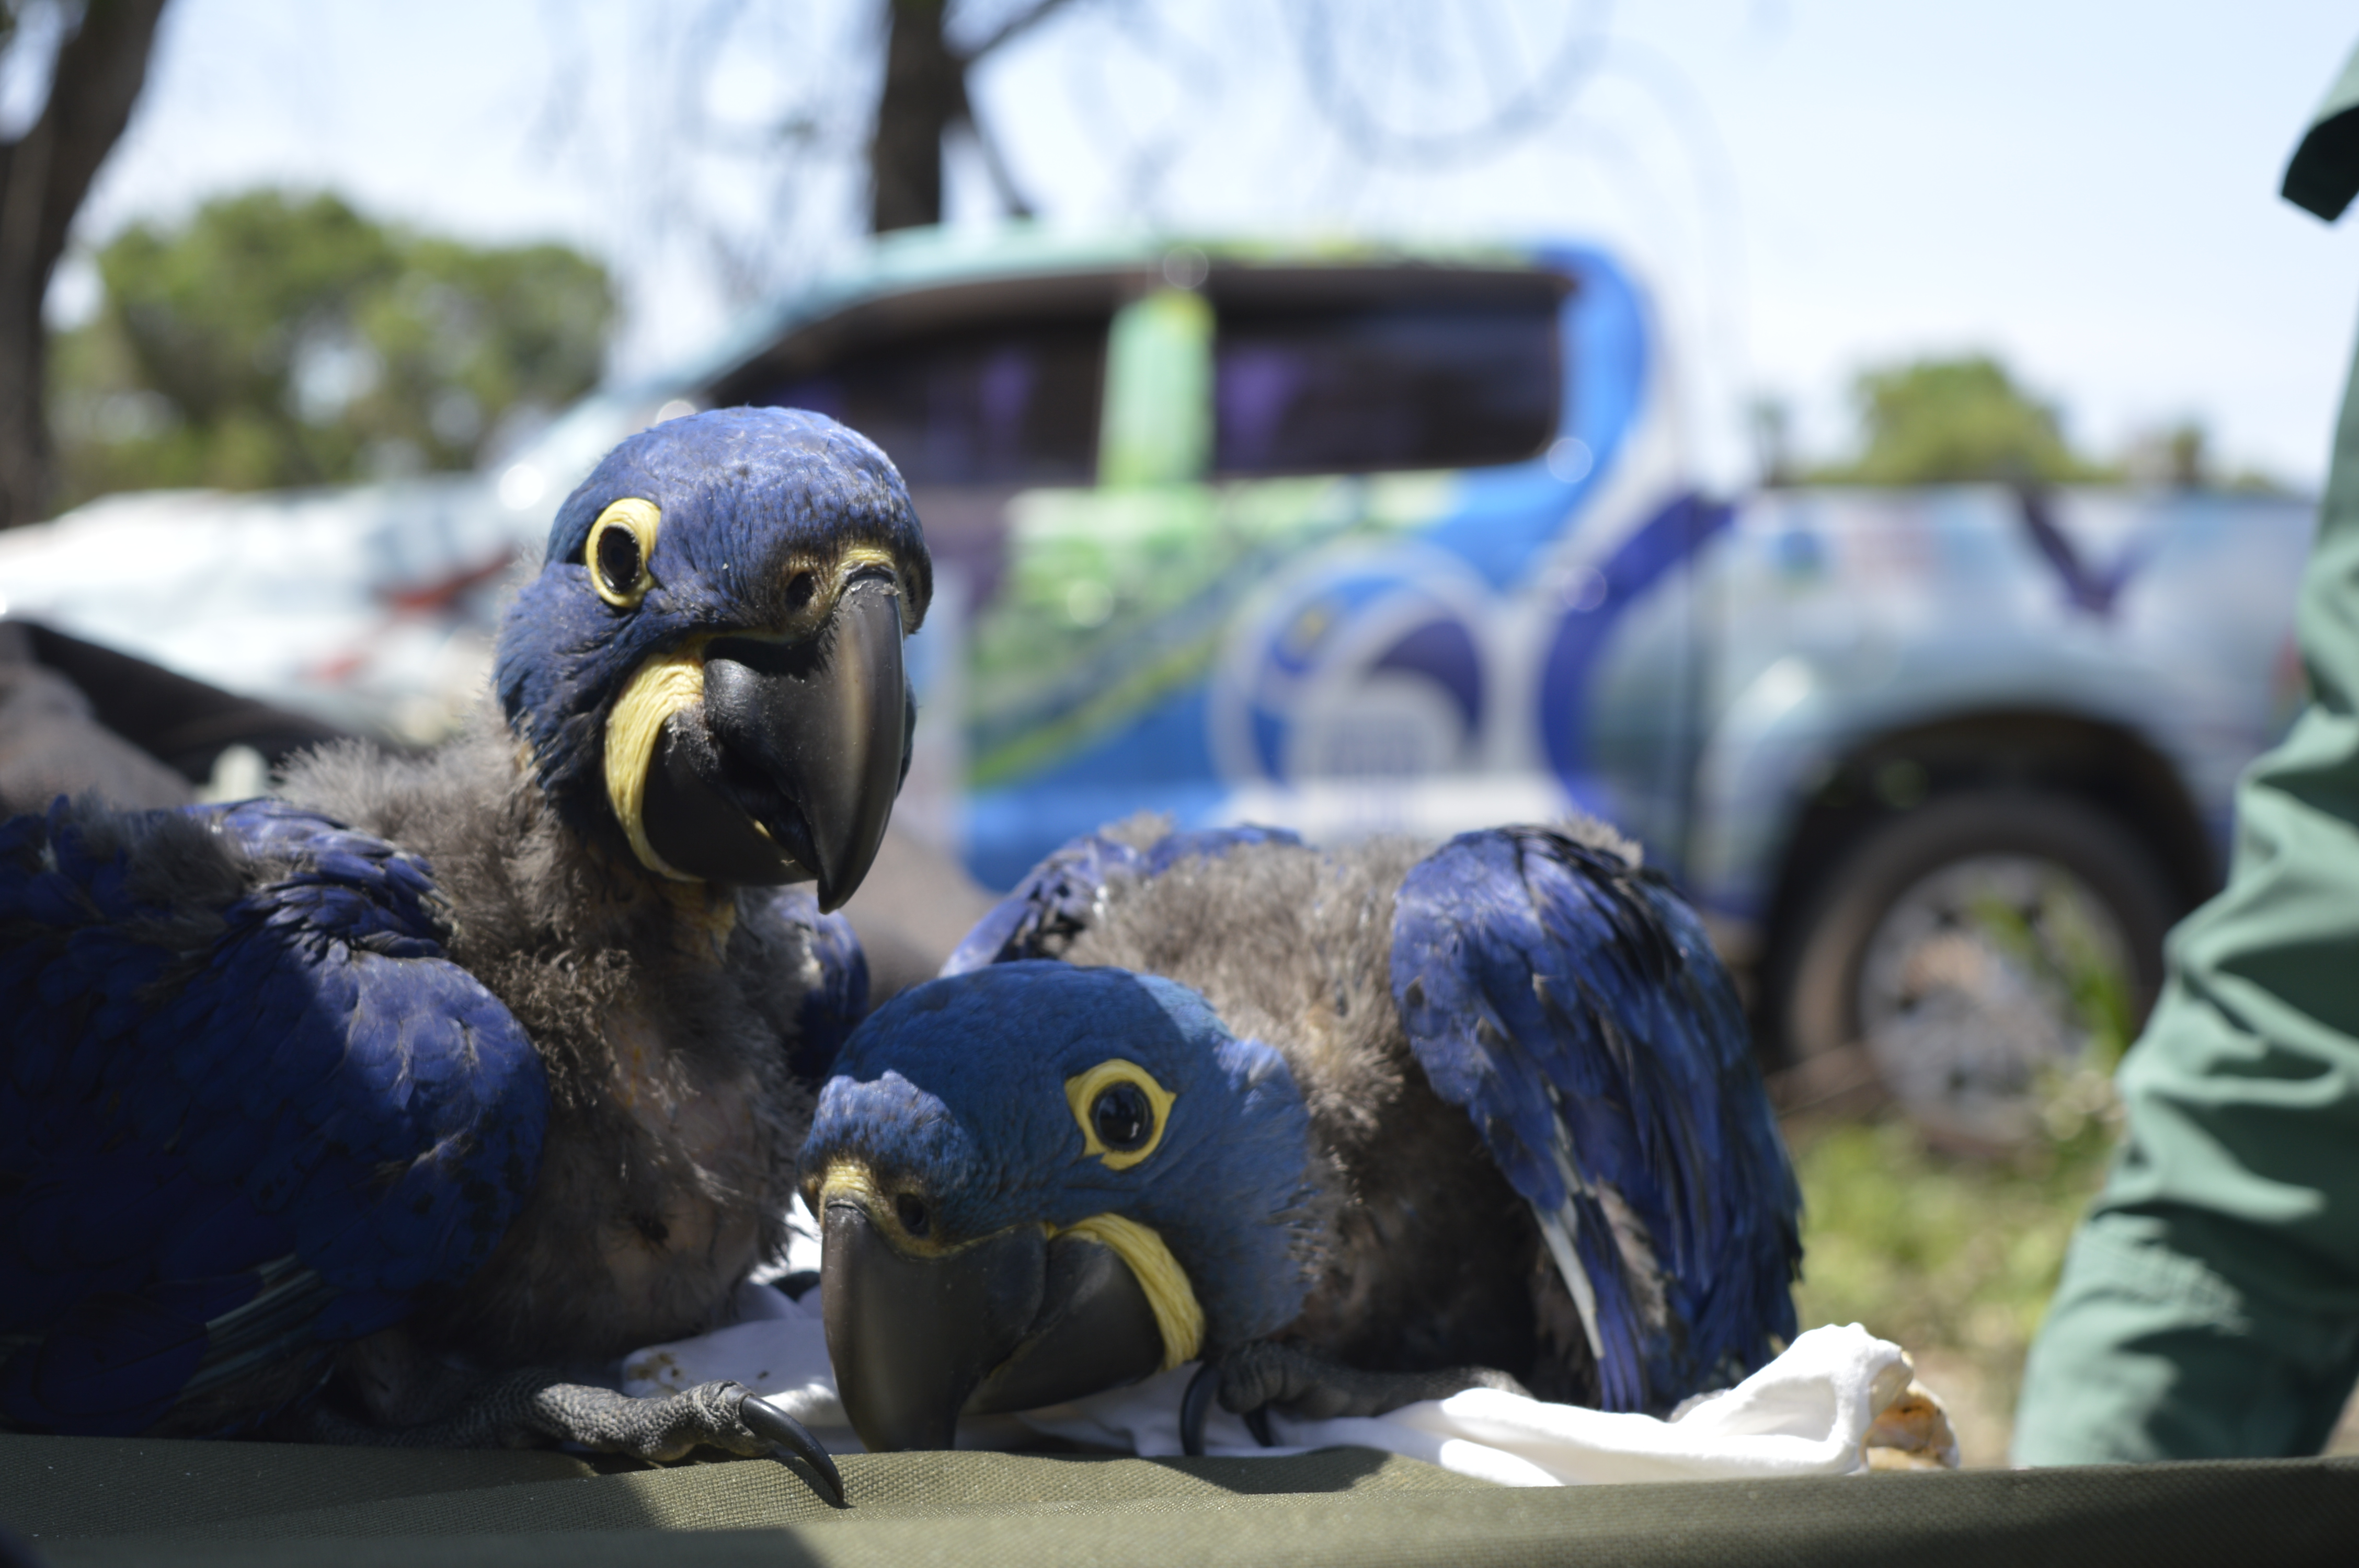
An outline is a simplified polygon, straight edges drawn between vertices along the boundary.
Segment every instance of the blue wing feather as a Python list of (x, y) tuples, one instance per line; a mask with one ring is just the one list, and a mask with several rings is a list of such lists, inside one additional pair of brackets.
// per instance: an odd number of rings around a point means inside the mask
[(484, 1260), (530, 1187), (548, 1108), (539, 1061), (506, 1009), (444, 955), (432, 884), (423, 862), (318, 816), (267, 801), (174, 813), (121, 813), (65, 804), (0, 827), (0, 1017), (16, 1018), (0, 1074), (0, 1426), (96, 1433), (141, 1432), (252, 1370), (305, 1358), (398, 1320), (419, 1289), (461, 1282)]
[[(1618, 857), (1546, 829), (1522, 827), (1463, 834), (1412, 870), (1397, 896), (1391, 965), (1394, 997), (1417, 1056), (1439, 1096), (1468, 1111), (1506, 1177), (1577, 1259), (1581, 1279), (1567, 1278), (1597, 1343), (1602, 1400), (1608, 1409), (1663, 1409), (1695, 1390), (1760, 1365), (1795, 1330), (1789, 1287), (1798, 1256), (1799, 1195), (1776, 1130), (1733, 988), (1690, 911), (1655, 877), (1634, 873)], [(1632, 1257), (1616, 1242), (1612, 1205), (1636, 1224), (1647, 1251)]]
[(1119, 873), (1151, 878), (1191, 856), (1217, 856), (1237, 847), (1265, 843), (1300, 844), (1299, 836), (1282, 828), (1245, 825), (1169, 834), (1144, 850), (1099, 833), (1071, 839), (1033, 868), (1011, 892), (978, 921), (939, 972), (947, 978), (997, 963), (1053, 957), (1060, 942), (1090, 925), (1108, 881)]
[(1034, 867), (1013, 891), (980, 919), (939, 971), (944, 977), (962, 974), (996, 963), (1048, 957), (1049, 939), (1084, 929), (1109, 878), (1117, 871), (1136, 871), (1145, 859), (1132, 846), (1093, 833), (1067, 842)]

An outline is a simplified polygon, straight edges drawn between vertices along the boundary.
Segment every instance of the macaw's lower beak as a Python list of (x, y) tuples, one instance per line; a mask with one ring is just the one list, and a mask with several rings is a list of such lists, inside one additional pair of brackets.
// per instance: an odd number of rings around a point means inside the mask
[(1156, 1315), (1130, 1267), (1110, 1248), (1079, 1236), (1049, 1237), (1043, 1227), (1023, 1225), (938, 1257), (910, 1257), (895, 1249), (858, 1201), (832, 1198), (825, 1206), (821, 1304), (830, 1354), (846, 1414), (864, 1446), (875, 1452), (952, 1447), (958, 1416), (1036, 1409), (1135, 1382), (1161, 1368), (1166, 1350)]
[(647, 774), (643, 827), (647, 844), (667, 866), (692, 878), (741, 885), (772, 885), (814, 879), (821, 910), (835, 910), (855, 892), (875, 860), (906, 767), (911, 709), (902, 660), (902, 625), (897, 590), (888, 577), (854, 578), (821, 632), (797, 643), (753, 637), (719, 637), (704, 646), (701, 704), (666, 719)]

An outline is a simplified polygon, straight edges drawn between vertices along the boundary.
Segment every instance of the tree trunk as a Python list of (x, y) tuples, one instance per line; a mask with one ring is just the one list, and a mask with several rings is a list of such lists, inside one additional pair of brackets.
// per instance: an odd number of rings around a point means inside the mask
[(870, 151), (873, 183), (871, 228), (875, 233), (940, 222), (942, 210), (941, 144), (946, 130), (969, 114), (963, 77), (966, 62), (952, 53), (943, 36), (943, 0), (886, 0), (887, 35), (885, 81)]
[(53, 453), (44, 414), (46, 346), (41, 308), (72, 220), (103, 160), (124, 131), (145, 79), (154, 34), (165, 0), (90, 0), (81, 26), (60, 50), (47, 103), (38, 120), (17, 143), (0, 148), (0, 527), (30, 522), (43, 516), (53, 487)]
[(1014, 182), (995, 142), (973, 118), (966, 87), (966, 73), (989, 55), (1065, 7), (1071, 0), (1040, 0), (1002, 20), (997, 30), (962, 53), (952, 48), (944, 33), (946, 0), (886, 0), (886, 63), (875, 128), (870, 143), (873, 232), (939, 223), (942, 215), (942, 143), (948, 130), (962, 124), (973, 131), (987, 169), (1006, 211), (1015, 217), (1032, 217), (1031, 209)]

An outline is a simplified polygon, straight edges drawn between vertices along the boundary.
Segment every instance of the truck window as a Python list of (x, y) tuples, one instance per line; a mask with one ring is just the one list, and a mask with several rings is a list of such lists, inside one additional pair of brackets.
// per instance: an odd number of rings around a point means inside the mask
[(1088, 482), (1094, 475), (1105, 330), (1103, 319), (980, 326), (843, 348), (821, 364), (748, 388), (742, 402), (807, 408), (827, 414), (865, 435), (890, 454), (910, 486)]
[(1549, 280), (1510, 275), (1502, 287), (1442, 289), (1390, 299), (1216, 299), (1214, 469), (1232, 476), (1469, 467), (1519, 461), (1538, 455), (1558, 431), (1561, 392), (1557, 289)]

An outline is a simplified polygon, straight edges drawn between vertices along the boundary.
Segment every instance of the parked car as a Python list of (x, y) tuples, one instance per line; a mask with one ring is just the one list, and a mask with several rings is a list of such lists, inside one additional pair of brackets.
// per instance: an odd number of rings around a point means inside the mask
[[(903, 469), (938, 560), (938, 608), (915, 643), (927, 708), (905, 818), (952, 848), (985, 885), (1005, 886), (1064, 838), (1137, 811), (1290, 826), (1317, 839), (1593, 812), (1620, 825), (1705, 910), (1717, 943), (1751, 975), (1767, 1048), (1823, 1087), (1869, 1070), (1917, 1116), (1957, 1139), (2005, 1141), (2026, 1130), (2038, 1075), (2128, 1029), (2158, 986), (2161, 932), (2219, 878), (2234, 777), (2284, 725), (2299, 691), (2288, 626), (2313, 509), (2299, 499), (2166, 491), (1775, 491), (1727, 502), (1701, 492), (1685, 456), (1669, 356), (1636, 280), (1594, 247), (1082, 242), (1021, 229), (984, 238), (926, 232), (879, 244), (862, 267), (788, 301), (696, 369), (592, 398), (497, 473), (434, 486), (292, 499), (120, 498), (0, 543), (0, 594), (26, 612), (274, 700), (422, 735), (480, 674), (495, 579), (541, 536), (554, 503), (611, 442), (658, 416), (741, 402), (817, 407), (871, 435)], [(199, 604), (226, 590), (234, 632), (208, 632)]]

